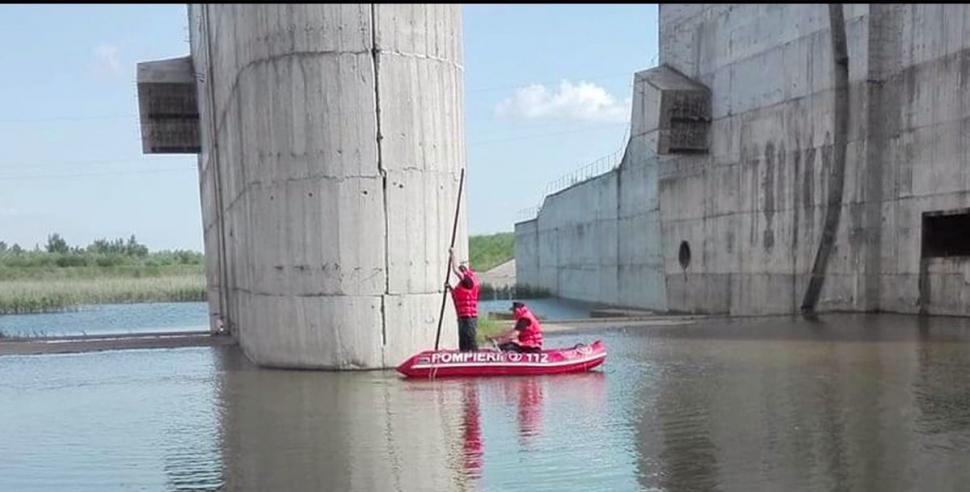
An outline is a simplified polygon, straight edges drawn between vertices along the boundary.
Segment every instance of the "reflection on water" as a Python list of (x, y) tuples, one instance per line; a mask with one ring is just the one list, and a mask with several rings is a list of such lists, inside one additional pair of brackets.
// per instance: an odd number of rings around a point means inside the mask
[(542, 406), (543, 390), (541, 381), (534, 378), (528, 378), (521, 381), (515, 390), (516, 396), (515, 400), (518, 410), (518, 425), (520, 441), (527, 449), (534, 449), (535, 439), (541, 431)]
[[(344, 373), (256, 369), (236, 349), (224, 347), (0, 358), (0, 490), (216, 489), (247, 490), (704, 490), (961, 489), (970, 477), (966, 464), (970, 441), (970, 331), (967, 320), (941, 319), (926, 321), (894, 316), (831, 316), (818, 323), (782, 319), (714, 321), (696, 325), (598, 332), (611, 352), (602, 370), (576, 375), (423, 381), (403, 380), (390, 372)], [(563, 346), (592, 339), (590, 334), (550, 334), (548, 343)]]
[(217, 369), (213, 352), (207, 349), (127, 351), (45, 356), (0, 356), (0, 491), (50, 490), (95, 491), (121, 489), (178, 489), (215, 486), (221, 482), (222, 470)]
[[(501, 490), (524, 488), (528, 484), (517, 471), (526, 454), (547, 448), (556, 436), (544, 436), (541, 424), (544, 386), (556, 384), (561, 392), (553, 406), (571, 414), (591, 398), (602, 398), (603, 373), (550, 378), (504, 378), (472, 380), (405, 381), (387, 373), (340, 374), (260, 370), (251, 367), (234, 351), (227, 358), (235, 375), (221, 388), (224, 401), (232, 402), (224, 418), (226, 486), (258, 490), (306, 489), (321, 490), (474, 490), (493, 482)], [(559, 462), (583, 466), (586, 453), (561, 455)], [(598, 443), (587, 440), (588, 453), (597, 452)], [(588, 423), (607, 416), (598, 411), (599, 417), (585, 419)], [(514, 478), (519, 484), (506, 485), (506, 478)], [(523, 446), (515, 436), (532, 442)]]
[(481, 428), (480, 405), (477, 382), (469, 381), (462, 384), (462, 432), (463, 454), (462, 468), (466, 476), (471, 480), (476, 480), (480, 478), (483, 465), (483, 442)]
[[(692, 490), (714, 487), (732, 490), (763, 488), (782, 490), (935, 490), (959, 488), (970, 476), (964, 467), (970, 434), (965, 424), (970, 416), (970, 353), (968, 319), (935, 319), (921, 331), (916, 318), (897, 316), (832, 316), (819, 323), (766, 320), (697, 325), (678, 331), (659, 329), (647, 354), (664, 376), (640, 387), (638, 435), (641, 485), (648, 488)], [(949, 403), (943, 408), (923, 405), (923, 395)], [(947, 429), (936, 435), (923, 423), (931, 420)]]

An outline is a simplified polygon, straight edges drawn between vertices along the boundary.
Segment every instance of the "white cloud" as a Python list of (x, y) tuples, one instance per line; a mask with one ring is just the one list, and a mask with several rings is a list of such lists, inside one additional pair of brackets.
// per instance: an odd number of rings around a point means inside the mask
[(496, 115), (502, 117), (533, 119), (545, 118), (550, 119), (561, 119), (585, 121), (612, 121), (621, 122), (629, 120), (631, 100), (619, 101), (603, 88), (592, 83), (582, 81), (574, 84), (567, 80), (563, 80), (556, 91), (552, 91), (541, 85), (536, 84), (516, 90), (514, 94), (500, 102), (495, 109)]
[(95, 50), (95, 54), (97, 61), (97, 65), (100, 71), (109, 75), (122, 75), (122, 65), (118, 55), (119, 51), (118, 47), (111, 45), (100, 45)]

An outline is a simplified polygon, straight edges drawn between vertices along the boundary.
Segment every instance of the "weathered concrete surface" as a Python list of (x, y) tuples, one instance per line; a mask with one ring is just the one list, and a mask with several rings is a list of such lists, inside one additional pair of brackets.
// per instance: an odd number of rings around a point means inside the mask
[(516, 264), (514, 258), (497, 266), (487, 271), (483, 272), (479, 275), (482, 284), (487, 284), (497, 288), (502, 288), (513, 287), (516, 283)]
[(609, 173), (587, 182), (586, 186), (571, 187), (558, 194), (547, 197), (543, 206), (543, 214), (538, 217), (538, 252), (539, 286), (545, 287), (568, 299), (585, 299), (595, 302), (604, 302), (615, 299), (617, 295), (616, 268), (617, 263), (616, 246), (616, 173)]
[[(654, 217), (659, 223), (659, 232), (618, 224), (614, 233), (591, 245), (568, 235), (558, 235), (555, 243), (547, 243), (542, 232), (600, 220), (598, 227), (611, 230), (601, 219), (603, 211), (566, 197), (588, 199), (608, 176), (599, 177), (549, 197), (537, 220), (517, 225), (517, 238), (529, 246), (516, 247), (519, 283), (536, 283), (561, 295), (628, 306), (712, 313), (765, 314), (798, 311), (822, 233), (832, 177), (834, 106), (834, 77), (827, 5), (733, 5), (662, 5), (660, 11), (661, 62), (711, 89), (710, 147), (707, 153), (659, 155), (656, 146), (639, 149), (632, 138), (623, 165), (632, 157), (651, 163), (657, 174), (636, 180), (624, 179), (621, 166), (617, 189), (659, 195)], [(845, 5), (849, 76), (848, 132), (842, 212), (817, 309), (824, 310), (917, 312), (920, 308), (920, 272), (928, 296), (922, 307), (930, 314), (970, 315), (970, 258), (954, 257), (921, 261), (922, 213), (966, 208), (970, 203), (969, 131), (970, 113), (970, 37), (965, 33), (970, 7), (959, 5), (853, 5)], [(535, 269), (553, 252), (606, 247), (618, 239), (625, 248), (659, 250), (663, 277), (649, 281), (654, 289), (664, 289), (663, 302), (626, 298), (640, 293), (620, 288), (612, 298), (552, 282), (572, 268), (568, 265)], [(607, 255), (600, 270), (592, 260), (586, 276), (611, 275), (622, 255)], [(678, 258), (683, 242), (690, 246), (691, 260), (684, 268)], [(518, 255), (538, 251), (535, 261)], [(640, 240), (622, 240), (640, 233)]]
[[(394, 366), (413, 352), (433, 345), (460, 169), (464, 167), (462, 116), (462, 62), (460, 6), (415, 5), (190, 5), (189, 12), (193, 64), (197, 73), (203, 147), (199, 158), (210, 305), (215, 316), (237, 337), (246, 355), (260, 365), (309, 368), (373, 368)], [(443, 346), (457, 344), (452, 309), (446, 310)], [(455, 249), (463, 256), (468, 247), (464, 212)]]
[(538, 249), (539, 245), (538, 234), (538, 219), (523, 221), (515, 224), (514, 229), (515, 234), (514, 241), (514, 257), (516, 269), (516, 282), (521, 285), (531, 285), (536, 287), (541, 285), (539, 278), (539, 260)]
[(545, 288), (564, 298), (659, 310), (665, 310), (667, 302), (662, 259), (659, 240), (660, 232), (659, 198), (657, 184), (658, 160), (656, 153), (661, 140), (670, 141), (660, 135), (668, 130), (655, 115), (646, 109), (652, 100), (659, 102), (659, 93), (645, 74), (639, 73), (635, 78), (631, 136), (624, 156), (616, 169), (546, 197), (538, 218), (516, 224), (515, 231), (516, 277), (519, 284)]

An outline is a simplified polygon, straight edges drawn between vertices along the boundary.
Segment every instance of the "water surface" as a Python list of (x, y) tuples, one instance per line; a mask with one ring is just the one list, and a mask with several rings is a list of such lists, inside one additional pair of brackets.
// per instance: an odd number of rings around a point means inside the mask
[(110, 304), (83, 306), (74, 311), (51, 313), (0, 315), (0, 332), (10, 336), (46, 336), (95, 335), (164, 332), (209, 331), (208, 306), (203, 302), (183, 302), (181, 303), (152, 303)]
[(692, 325), (549, 334), (547, 344), (563, 345), (603, 338), (610, 354), (602, 370), (582, 375), (425, 381), (402, 380), (390, 372), (338, 373), (257, 369), (232, 347), (104, 352), (72, 355), (0, 357), (0, 490), (300, 490), (367, 491), (406, 490), (961, 490), (970, 482), (970, 325), (960, 318), (920, 321), (909, 316), (826, 316), (821, 324), (783, 318), (712, 321)]
[[(582, 319), (589, 318), (590, 311), (595, 305), (583, 302), (554, 298), (543, 298), (539, 299), (515, 299), (524, 303), (538, 316), (544, 320), (557, 321)], [(508, 314), (513, 300), (480, 300), (478, 309), (483, 312), (499, 312)]]

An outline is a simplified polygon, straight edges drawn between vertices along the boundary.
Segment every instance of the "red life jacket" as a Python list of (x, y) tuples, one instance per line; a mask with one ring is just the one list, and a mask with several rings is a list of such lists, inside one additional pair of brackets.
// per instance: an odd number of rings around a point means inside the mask
[(530, 321), (529, 326), (519, 332), (518, 337), (518, 344), (525, 347), (529, 347), (541, 349), (542, 345), (542, 339), (541, 326), (537, 318), (525, 306), (515, 309), (514, 316), (517, 323), (521, 319), (527, 319)]
[(458, 317), (477, 317), (477, 305), (480, 287), (480, 282), (477, 276), (470, 268), (466, 272), (465, 277), (471, 280), (472, 284), (472, 288), (465, 288), (461, 282), (451, 290)]

